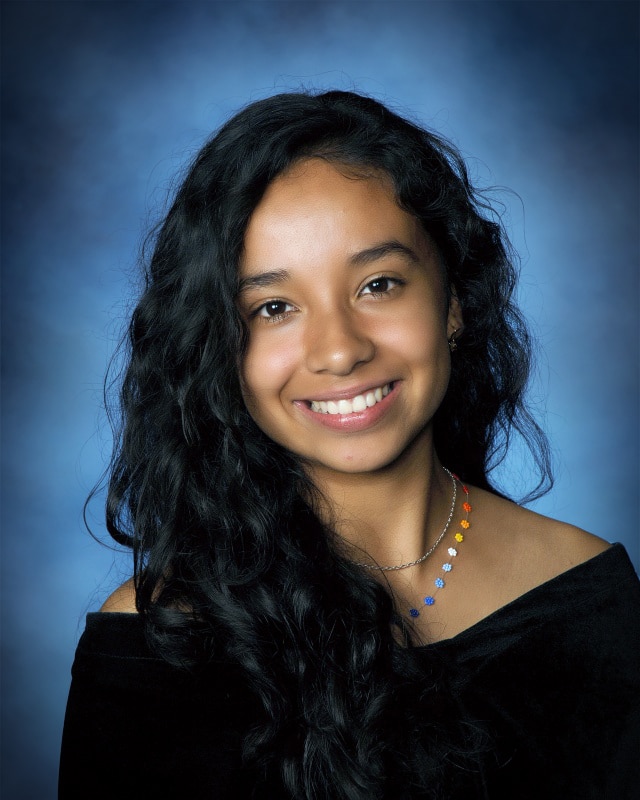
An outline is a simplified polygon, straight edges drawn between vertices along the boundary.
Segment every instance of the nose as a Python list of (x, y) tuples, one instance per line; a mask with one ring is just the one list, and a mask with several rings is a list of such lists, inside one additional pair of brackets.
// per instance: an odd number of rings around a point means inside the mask
[(357, 319), (355, 313), (349, 309), (334, 308), (325, 314), (314, 316), (306, 332), (305, 340), (306, 360), (308, 369), (313, 372), (325, 372), (337, 375), (348, 375), (359, 365), (371, 361), (375, 353), (374, 343)]

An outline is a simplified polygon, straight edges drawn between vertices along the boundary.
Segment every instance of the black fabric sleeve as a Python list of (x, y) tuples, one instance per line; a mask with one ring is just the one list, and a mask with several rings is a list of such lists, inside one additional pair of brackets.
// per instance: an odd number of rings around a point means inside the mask
[(489, 797), (541, 800), (634, 800), (640, 796), (640, 584), (624, 549), (619, 545), (529, 592), (459, 636), (434, 646), (449, 665), (453, 689), (469, 716), (487, 731), (494, 745), (484, 765)]
[(62, 742), (59, 782), (59, 800), (86, 798), (94, 800), (122, 798), (214, 798), (234, 800), (251, 796), (252, 777), (242, 767), (240, 753), (241, 739), (252, 712), (247, 694), (238, 683), (238, 676), (228, 666), (220, 665), (198, 677), (173, 668), (151, 655), (146, 646), (140, 620), (135, 615), (123, 614), (89, 615), (87, 628), (79, 643), (73, 667)]

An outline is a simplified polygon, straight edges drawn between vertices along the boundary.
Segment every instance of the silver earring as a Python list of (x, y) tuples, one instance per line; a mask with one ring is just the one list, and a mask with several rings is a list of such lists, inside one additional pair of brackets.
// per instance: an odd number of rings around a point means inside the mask
[(456, 351), (458, 347), (458, 345), (455, 337), (458, 332), (461, 328), (456, 328), (451, 334), (448, 339), (448, 343), (451, 354)]

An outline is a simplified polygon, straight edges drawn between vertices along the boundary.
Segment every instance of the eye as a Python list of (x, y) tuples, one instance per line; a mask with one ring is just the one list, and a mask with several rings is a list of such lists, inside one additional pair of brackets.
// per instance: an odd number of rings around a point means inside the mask
[(361, 291), (361, 294), (382, 295), (390, 291), (397, 286), (401, 285), (403, 283), (398, 279), (392, 278), (385, 276), (380, 276), (373, 279), (366, 284)]
[(279, 320), (295, 309), (292, 305), (281, 300), (272, 300), (265, 303), (255, 310), (252, 316), (262, 318), (270, 321)]

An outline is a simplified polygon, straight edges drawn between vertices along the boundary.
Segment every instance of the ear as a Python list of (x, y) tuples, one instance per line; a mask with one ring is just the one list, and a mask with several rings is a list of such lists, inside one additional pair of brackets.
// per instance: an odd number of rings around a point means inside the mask
[(447, 320), (447, 338), (451, 338), (455, 334), (454, 338), (458, 338), (464, 329), (464, 322), (460, 302), (452, 286), (451, 290)]

